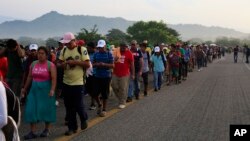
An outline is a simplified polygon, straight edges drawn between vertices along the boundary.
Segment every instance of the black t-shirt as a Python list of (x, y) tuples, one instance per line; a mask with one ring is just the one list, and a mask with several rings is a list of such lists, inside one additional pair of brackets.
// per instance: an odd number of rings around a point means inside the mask
[(234, 54), (237, 55), (239, 50), (238, 48), (234, 48)]
[(134, 61), (135, 73), (138, 73), (141, 68), (140, 63), (140, 59), (142, 58), (142, 54), (140, 50), (138, 50), (134, 52), (132, 51), (131, 51), (133, 55), (134, 59)]

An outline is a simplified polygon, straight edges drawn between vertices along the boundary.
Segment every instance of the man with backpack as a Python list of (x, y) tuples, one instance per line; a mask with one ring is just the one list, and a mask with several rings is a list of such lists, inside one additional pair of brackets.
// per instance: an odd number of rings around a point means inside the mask
[(64, 34), (62, 42), (63, 43), (67, 46), (65, 49), (63, 49), (61, 54), (60, 54), (58, 66), (64, 68), (63, 87), (63, 88), (62, 92), (65, 98), (64, 99), (65, 104), (66, 108), (66, 112), (67, 112), (69, 117), (68, 126), (68, 131), (64, 133), (66, 134), (64, 135), (69, 136), (75, 133), (76, 133), (78, 128), (77, 125), (76, 112), (80, 116), (81, 124), (81, 129), (83, 130), (87, 128), (87, 121), (88, 117), (83, 103), (83, 99), (84, 97), (82, 92), (83, 90), (83, 86), (85, 83), (83, 79), (84, 74), (86, 69), (90, 67), (89, 56), (87, 51), (86, 48), (82, 47), (77, 47), (76, 40), (74, 34), (70, 32)]
[[(36, 44), (30, 44), (29, 47), (29, 54), (27, 58), (24, 63), (25, 64), (24, 67), (24, 72), (22, 82), (22, 88), (23, 88), (27, 80), (28, 75), (30, 68), (30, 64), (31, 66), (32, 62), (37, 60), (38, 59), (37, 54), (38, 45)], [(27, 95), (25, 95), (21, 100), (21, 104), (24, 105), (25, 103), (25, 102)], [(28, 89), (27, 88), (27, 93), (28, 93), (30, 89), (30, 85)]]
[(157, 91), (161, 89), (162, 81), (162, 76), (165, 69), (164, 60), (166, 63), (166, 59), (164, 55), (162, 60), (160, 49), (159, 45), (158, 47), (157, 45), (154, 49), (154, 53), (151, 57), (152, 66), (154, 74), (154, 91)]

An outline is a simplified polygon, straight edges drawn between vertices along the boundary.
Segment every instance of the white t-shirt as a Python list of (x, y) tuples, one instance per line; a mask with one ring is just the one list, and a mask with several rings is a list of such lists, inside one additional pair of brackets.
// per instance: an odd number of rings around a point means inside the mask
[(1, 141), (5, 141), (5, 137), (1, 129), (3, 127), (7, 124), (7, 107), (6, 92), (2, 82), (0, 80), (0, 139)]

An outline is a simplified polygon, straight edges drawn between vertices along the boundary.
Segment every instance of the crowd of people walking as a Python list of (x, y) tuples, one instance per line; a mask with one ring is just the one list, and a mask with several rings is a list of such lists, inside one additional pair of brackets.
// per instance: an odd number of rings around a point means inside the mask
[[(203, 44), (199, 45), (191, 45), (187, 43), (178, 43), (168, 45), (164, 43), (159, 43), (150, 48), (147, 39), (140, 43), (133, 39), (130, 43), (123, 41), (117, 47), (107, 48), (107, 44), (105, 40), (101, 39), (97, 42), (89, 42), (85, 44), (83, 40), (76, 40), (73, 33), (68, 32), (64, 34), (62, 38), (58, 42), (59, 47), (54, 50), (49, 50), (44, 46), (39, 46), (33, 43), (25, 48), (18, 44), (16, 40), (11, 39), (6, 42), (6, 47), (0, 47), (0, 81), (7, 84), (12, 90), (16, 96), (22, 98), (21, 103), (24, 107), (24, 121), (30, 125), (30, 132), (23, 136), (25, 140), (41, 137), (48, 137), (50, 134), (51, 123), (56, 122), (56, 105), (59, 103), (55, 100), (59, 97), (64, 98), (65, 112), (65, 124), (68, 128), (64, 135), (69, 136), (77, 132), (78, 128), (77, 119), (77, 113), (80, 118), (80, 129), (85, 130), (88, 126), (88, 116), (84, 102), (84, 94), (88, 94), (91, 98), (90, 110), (96, 110), (97, 115), (101, 117), (105, 117), (107, 113), (107, 103), (111, 89), (117, 98), (117, 107), (121, 109), (125, 108), (127, 103), (135, 100), (139, 100), (142, 92), (144, 96), (148, 95), (149, 88), (153, 88), (156, 91), (160, 91), (163, 85), (177, 85), (188, 79), (188, 74), (193, 71), (200, 71), (215, 59), (225, 55), (225, 51), (217, 46), (211, 46)], [(0, 102), (1, 106), (0, 125), (1, 129), (7, 123), (6, 103)], [(38, 136), (36, 126), (39, 122), (44, 122), (44, 129)], [(6, 97), (4, 97), (1, 91), (0, 101), (6, 101)], [(153, 75), (153, 83), (149, 79), (149, 75)], [(0, 84), (0, 90), (5, 89)], [(0, 129), (0, 135), (4, 133)]]

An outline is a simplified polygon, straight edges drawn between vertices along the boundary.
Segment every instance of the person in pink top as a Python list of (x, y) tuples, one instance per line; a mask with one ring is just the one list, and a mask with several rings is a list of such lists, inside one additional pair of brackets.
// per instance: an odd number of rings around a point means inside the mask
[(41, 122), (45, 122), (45, 127), (44, 131), (40, 134), (40, 137), (45, 137), (49, 136), (50, 132), (49, 133), (50, 123), (56, 122), (56, 111), (55, 98), (56, 76), (56, 69), (55, 65), (51, 62), (47, 60), (48, 56), (48, 50), (44, 47), (39, 47), (37, 53), (38, 51), (38, 60), (33, 62), (31, 64), (27, 80), (24, 87), (21, 92), (22, 96), (24, 96), (29, 85), (31, 85), (31, 88), (27, 97), (24, 116), (25, 121), (30, 124), (31, 129), (30, 133), (24, 136), (25, 141), (26, 140), (36, 138), (37, 136), (35, 132), (36, 130), (36, 123)]

